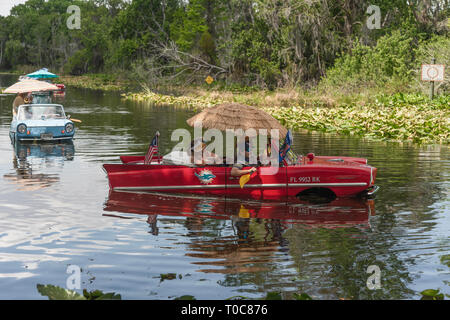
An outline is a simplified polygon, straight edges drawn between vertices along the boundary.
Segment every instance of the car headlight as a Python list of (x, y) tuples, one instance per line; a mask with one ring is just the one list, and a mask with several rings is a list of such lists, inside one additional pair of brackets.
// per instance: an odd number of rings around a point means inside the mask
[(74, 125), (71, 123), (67, 123), (65, 127), (66, 133), (71, 133), (74, 129)]
[(26, 132), (27, 131), (27, 127), (26, 125), (22, 123), (23, 124), (19, 124), (17, 127), (17, 132), (22, 134)]

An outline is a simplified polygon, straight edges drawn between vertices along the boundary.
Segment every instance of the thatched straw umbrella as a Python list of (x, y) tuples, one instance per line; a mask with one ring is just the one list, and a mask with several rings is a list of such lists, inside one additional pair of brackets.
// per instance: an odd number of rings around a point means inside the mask
[(26, 80), (20, 81), (11, 86), (4, 90), (4, 93), (25, 93), (30, 92), (51, 91), (56, 91), (60, 90), (56, 85), (42, 81), (32, 79), (28, 79)]
[(285, 137), (287, 133), (287, 129), (283, 126), (277, 120), (267, 113), (260, 109), (255, 107), (236, 103), (225, 103), (208, 108), (187, 120), (187, 122), (190, 126), (194, 126), (196, 122), (201, 122), (202, 128), (213, 128), (224, 131), (227, 129), (239, 129), (246, 130), (252, 128), (256, 130), (262, 129), (266, 129), (269, 135), (271, 129), (278, 129), (280, 138)]

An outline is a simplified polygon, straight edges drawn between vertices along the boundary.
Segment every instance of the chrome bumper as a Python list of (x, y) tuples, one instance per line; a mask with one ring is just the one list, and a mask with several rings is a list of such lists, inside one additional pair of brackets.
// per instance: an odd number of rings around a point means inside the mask
[(368, 197), (372, 197), (377, 193), (380, 188), (379, 186), (375, 185), (373, 185), (373, 186), (364, 191), (362, 195)]
[(34, 138), (17, 138), (17, 140), (22, 141), (50, 141), (48, 142), (63, 140), (68, 140), (73, 139), (73, 136), (69, 136), (71, 137), (60, 137), (48, 139)]

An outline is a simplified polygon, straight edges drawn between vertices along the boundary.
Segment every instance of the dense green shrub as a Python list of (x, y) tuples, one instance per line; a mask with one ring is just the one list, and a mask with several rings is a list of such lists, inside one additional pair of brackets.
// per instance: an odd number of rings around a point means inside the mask
[(88, 70), (89, 61), (90, 55), (88, 50), (87, 49), (83, 49), (78, 51), (73, 55), (71, 56), (69, 60), (64, 66), (64, 71), (66, 74), (75, 75), (80, 75), (86, 73)]
[(8, 40), (5, 45), (5, 58), (9, 64), (10, 66), (15, 67), (26, 62), (26, 52), (24, 44), (21, 41), (17, 40)]
[(107, 56), (106, 61), (106, 65), (109, 70), (113, 70), (117, 68), (120, 69), (128, 69), (137, 56), (137, 52), (140, 46), (139, 41), (134, 39), (121, 39), (116, 42), (116, 45), (112, 47)]
[(336, 60), (334, 66), (327, 71), (327, 76), (324, 82), (333, 85), (339, 85), (348, 84), (357, 85), (370, 83), (379, 86), (384, 85), (387, 81), (394, 80), (410, 81), (414, 73), (415, 61), (415, 53), (418, 47), (417, 43), (410, 33), (405, 33), (399, 30), (395, 30), (392, 34), (381, 37), (378, 41), (376, 46), (372, 47), (356, 43), (351, 53), (344, 54)]

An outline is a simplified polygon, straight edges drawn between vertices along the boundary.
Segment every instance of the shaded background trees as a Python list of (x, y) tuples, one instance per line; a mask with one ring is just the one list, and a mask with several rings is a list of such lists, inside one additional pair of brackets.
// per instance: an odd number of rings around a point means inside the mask
[[(57, 72), (77, 75), (87, 73), (111, 73), (138, 76), (144, 81), (179, 80), (193, 82), (203, 80), (207, 74), (232, 82), (269, 88), (310, 84), (314, 85), (329, 73), (336, 82), (350, 76), (355, 81), (371, 81), (370, 77), (401, 77), (408, 80), (415, 67), (416, 52), (422, 44), (431, 41), (443, 41), (448, 35), (449, 0), (375, 0), (369, 1), (355, 0), (128, 0), (29, 0), (24, 4), (14, 6), (9, 17), (0, 17), (0, 69), (26, 71), (46, 66)], [(68, 5), (78, 5), (81, 10), (81, 30), (69, 30), (66, 26)], [(368, 5), (377, 5), (381, 10), (380, 30), (367, 28)]]

